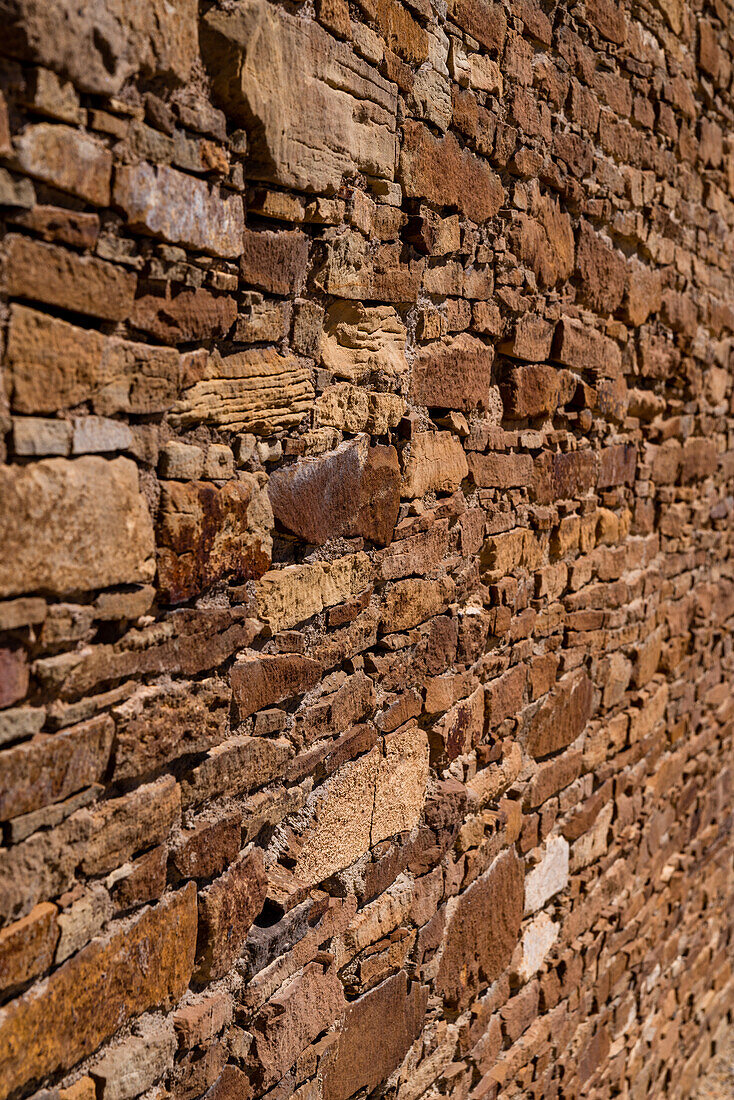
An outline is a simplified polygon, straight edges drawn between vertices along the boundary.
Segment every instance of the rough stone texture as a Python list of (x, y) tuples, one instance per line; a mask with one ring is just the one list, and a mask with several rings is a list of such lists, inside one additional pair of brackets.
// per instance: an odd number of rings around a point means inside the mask
[(154, 569), (151, 557), (154, 547), (150, 515), (138, 485), (138, 472), (133, 462), (121, 457), (109, 461), (98, 457), (83, 457), (70, 462), (51, 458), (25, 467), (3, 467), (0, 471), (4, 552), (0, 569), (0, 594), (6, 596), (31, 591), (43, 591), (58, 595), (117, 584), (152, 580)]
[(319, 0), (302, 6), (267, 0), (0, 0), (0, 1100), (644, 1100), (692, 1098), (734, 1013), (732, 829), (734, 389), (732, 14), (724, 3), (500, 0)]

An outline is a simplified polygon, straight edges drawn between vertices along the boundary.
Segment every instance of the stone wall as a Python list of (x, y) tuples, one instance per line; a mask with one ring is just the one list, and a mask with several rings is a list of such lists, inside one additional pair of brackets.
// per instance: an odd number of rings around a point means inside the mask
[(689, 1098), (734, 1009), (732, 832), (734, 393), (732, 10), (721, 0), (568, 0), (310, 0), (300, 8), (254, 0), (0, 0), (0, 273), (3, 370), (0, 405), (0, 1100), (40, 1094), (47, 1100), (235, 1100)]

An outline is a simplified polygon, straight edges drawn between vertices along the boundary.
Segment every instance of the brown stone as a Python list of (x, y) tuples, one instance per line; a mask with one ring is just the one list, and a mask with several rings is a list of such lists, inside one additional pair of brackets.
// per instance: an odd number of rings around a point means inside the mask
[(590, 371), (602, 377), (615, 378), (621, 373), (621, 355), (619, 347), (614, 341), (595, 330), (585, 326), (577, 321), (565, 319), (557, 327), (554, 341), (553, 358), (557, 361), (581, 371)]
[(455, 586), (451, 577), (444, 577), (437, 581), (412, 578), (396, 581), (385, 593), (381, 632), (388, 633), (409, 629), (446, 610), (455, 593)]
[(521, 419), (532, 418), (554, 413), (559, 404), (562, 394), (562, 372), (551, 366), (538, 364), (532, 366), (516, 367), (511, 370), (505, 381), (500, 387), (505, 414), (510, 419)]
[(289, 295), (298, 293), (305, 279), (309, 255), (309, 238), (299, 230), (276, 232), (244, 230), (242, 252), (239, 262), (242, 278), (245, 283), (277, 295)]
[(84, 843), (79, 865), (84, 872), (91, 875), (109, 872), (143, 849), (160, 843), (166, 839), (172, 827), (180, 819), (181, 805), (181, 792), (174, 778), (168, 775), (118, 798), (109, 799), (98, 806), (81, 810), (75, 815), (79, 827), (88, 826), (89, 838)]
[(452, 0), (450, 11), (452, 18), (465, 30), (490, 50), (501, 51), (505, 40), (507, 25), (505, 13), (501, 5), (487, 0)]
[(4, 35), (3, 53), (61, 72), (85, 91), (106, 95), (118, 94), (127, 79), (139, 73), (185, 82), (197, 55), (197, 0), (151, 0), (142, 6), (135, 0), (87, 0), (81, 5), (74, 0), (57, 0), (50, 5), (41, 0), (6, 0), (3, 11)]
[(537, 759), (558, 751), (570, 744), (582, 733), (592, 713), (593, 699), (593, 687), (589, 678), (583, 670), (577, 670), (561, 679), (551, 693), (540, 705), (527, 726), (525, 740), (528, 751)]
[(29, 682), (29, 665), (26, 652), (21, 646), (2, 646), (0, 650), (0, 708), (5, 708), (24, 698), (28, 690)]
[(110, 889), (110, 896), (116, 911), (125, 911), (157, 900), (165, 890), (167, 878), (167, 845), (160, 845), (150, 851), (145, 853), (132, 863), (126, 873), (117, 878)]
[(182, 289), (175, 296), (162, 298), (152, 295), (145, 295), (136, 300), (129, 319), (132, 327), (148, 333), (161, 342), (172, 345), (185, 342), (197, 342), (226, 336), (237, 318), (237, 306), (233, 298), (220, 295), (216, 296), (201, 288), (192, 290)]
[(715, 441), (711, 439), (695, 438), (691, 437), (685, 441), (683, 447), (681, 473), (682, 482), (687, 483), (707, 477), (715, 473), (718, 467), (718, 455)]
[(518, 319), (511, 337), (501, 342), (498, 346), (499, 351), (514, 358), (535, 363), (540, 363), (549, 358), (551, 349), (554, 327), (551, 322), (546, 321), (541, 317), (527, 314)]
[(242, 475), (219, 487), (209, 482), (163, 482), (157, 529), (158, 559), (158, 588), (163, 599), (172, 604), (184, 602), (225, 578), (241, 582), (262, 576), (270, 566), (272, 546), (270, 508), (267, 495), (253, 475)]
[(369, 1093), (399, 1066), (422, 1028), (428, 997), (428, 988), (413, 982), (409, 984), (405, 973), (395, 975), (348, 1006), (338, 1036), (336, 1052), (324, 1075), (324, 1100), (345, 1100), (364, 1087)]
[(229, 1064), (224, 1067), (219, 1077), (204, 1095), (203, 1100), (249, 1100), (252, 1096), (252, 1085), (244, 1072), (233, 1064)]
[(226, 735), (231, 694), (226, 682), (212, 678), (194, 682), (185, 681), (166, 686), (142, 687), (114, 711), (116, 729), (113, 778), (117, 780), (143, 775), (185, 754), (199, 752), (223, 741)]
[(116, 170), (113, 203), (124, 212), (129, 226), (158, 238), (223, 257), (236, 257), (241, 253), (244, 227), (244, 211), (242, 198), (238, 195), (220, 192), (216, 186), (210, 189), (206, 182), (166, 166), (155, 167), (143, 162), (133, 166), (122, 166)]
[(313, 961), (294, 975), (257, 1015), (251, 1026), (254, 1037), (254, 1059), (262, 1087), (266, 1088), (283, 1077), (308, 1045), (342, 1016), (345, 1006), (343, 990), (334, 966)]
[(9, 234), (3, 242), (2, 277), (3, 288), (9, 296), (34, 300), (114, 321), (125, 320), (131, 311), (137, 281), (136, 276), (113, 265), (89, 256), (80, 256), (61, 248), (15, 234)]
[(574, 256), (574, 239), (569, 215), (548, 196), (544, 195), (539, 200), (533, 215), (521, 214), (517, 216), (517, 224), (510, 234), (519, 259), (533, 271), (541, 287), (552, 287), (560, 280), (568, 279), (573, 270)]
[(231, 12), (210, 11), (203, 20), (200, 29), (203, 58), (212, 77), (215, 100), (226, 109), (230, 119), (248, 128), (251, 140), (248, 152), (251, 176), (307, 191), (332, 192), (339, 188), (343, 176), (357, 169), (380, 178), (392, 178), (395, 163), (396, 89), (345, 44), (335, 40), (314, 20), (301, 20), (260, 0), (249, 0)]
[(152, 580), (152, 561), (153, 539), (151, 519), (139, 487), (136, 465), (125, 458), (106, 460), (92, 455), (74, 460), (48, 459), (30, 465), (0, 468), (0, 525), (3, 529), (3, 554), (0, 563), (0, 596), (37, 591), (61, 594), (103, 586)]
[(242, 736), (233, 738), (212, 749), (204, 760), (194, 768), (182, 782), (182, 799), (184, 807), (198, 805), (208, 799), (227, 794), (230, 798), (265, 785), (280, 775), (284, 763), (292, 753), (290, 743), (282, 739), (272, 740), (267, 738)]
[(495, 216), (503, 202), (504, 195), (500, 179), (484, 162), (460, 146), (453, 134), (449, 133), (442, 138), (435, 138), (427, 128), (418, 122), (407, 120), (404, 127), (404, 136), (400, 154), (399, 177), (406, 194), (413, 198), (421, 198), (444, 207), (456, 207), (474, 221), (481, 224)]
[(620, 444), (605, 448), (601, 451), (599, 463), (599, 472), (596, 486), (601, 489), (626, 484), (632, 484), (634, 481), (637, 462), (637, 452), (634, 443)]
[(518, 940), (523, 911), (523, 866), (513, 851), (508, 851), (497, 858), (486, 874), (475, 882), (450, 905), (445, 941), (436, 980), (436, 989), (450, 1005), (463, 1008), (472, 1001), (481, 987), (488, 985), (499, 977), (509, 962)]
[(51, 968), (59, 932), (56, 920), (57, 909), (55, 905), (45, 902), (38, 905), (25, 917), (0, 931), (0, 992), (4, 997)]
[(181, 878), (207, 879), (219, 874), (236, 859), (240, 849), (242, 828), (240, 815), (234, 815), (213, 823), (203, 822), (196, 825), (193, 829), (182, 832), (176, 841), (171, 853), (171, 863)]
[(16, 225), (26, 228), (39, 235), (49, 243), (57, 242), (84, 249), (93, 249), (99, 236), (100, 220), (97, 214), (74, 211), (55, 206), (39, 204), (31, 210), (17, 213), (12, 222)]
[(404, 464), (404, 473), (402, 495), (411, 498), (420, 497), (431, 491), (444, 492), (454, 492), (468, 474), (468, 465), (464, 450), (459, 441), (449, 432), (419, 432), (411, 440), (410, 454)]
[(110, 199), (110, 186), (112, 167), (112, 155), (98, 138), (67, 126), (44, 123), (38, 123), (26, 127), (14, 144), (18, 167), (32, 177), (95, 205), (108, 206)]
[(230, 675), (234, 699), (242, 719), (262, 709), (284, 701), (311, 689), (320, 681), (322, 668), (319, 662), (296, 654), (269, 655), (252, 653), (234, 664)]
[(232, 968), (239, 957), (250, 927), (262, 908), (266, 892), (267, 879), (261, 850), (254, 849), (235, 861), (217, 880), (199, 894), (199, 924), (196, 978), (204, 983), (225, 976)]
[(284, 526), (309, 543), (319, 545), (342, 535), (353, 536), (360, 535), (382, 545), (390, 543), (398, 514), (400, 490), (400, 473), (395, 448), (380, 446), (370, 447), (368, 436), (362, 436), (357, 440), (346, 442), (335, 451), (313, 459), (302, 460), (271, 475), (268, 485), (268, 491), (274, 515)]
[(598, 235), (587, 222), (582, 220), (577, 243), (576, 260), (577, 271), (581, 281), (582, 299), (599, 313), (613, 313), (621, 304), (624, 292), (626, 279), (626, 264), (623, 256), (617, 252)]
[(597, 454), (591, 450), (565, 452), (545, 452), (536, 460), (532, 491), (532, 495), (537, 502), (543, 504), (562, 499), (572, 499), (586, 494), (596, 483), (598, 464)]
[(51, 736), (42, 735), (0, 753), (0, 820), (7, 820), (61, 800), (78, 790), (99, 780), (105, 771), (112, 744), (113, 726), (109, 716), (102, 716)]
[(487, 407), (494, 354), (493, 349), (477, 339), (466, 334), (461, 334), (454, 338), (446, 338), (439, 342), (421, 347), (412, 368), (411, 385), (411, 398), (417, 404), (432, 407), (443, 407), (469, 411), (478, 407)]
[(109, 416), (117, 412), (147, 413), (165, 411), (172, 405), (179, 391), (180, 357), (176, 350), (145, 345), (102, 335), (93, 330), (81, 328), (20, 305), (13, 305), (6, 354), (7, 369), (12, 386), (12, 408), (21, 413), (57, 413), (90, 400), (96, 413)]
[(481, 454), (473, 452), (468, 455), (469, 471), (475, 483), (481, 487), (511, 488), (529, 485), (533, 477), (533, 461), (530, 455), (494, 453), (495, 454)]
[(0, 1011), (0, 1065), (5, 1096), (50, 1074), (67, 1070), (91, 1053), (125, 1023), (151, 1008), (169, 1009), (183, 995), (192, 973), (196, 940), (196, 889), (192, 883), (144, 914), (131, 925), (105, 939), (95, 940), (51, 975), (41, 994), (31, 990)]
[(486, 707), (490, 730), (495, 729), (503, 720), (516, 716), (522, 708), (525, 687), (527, 679), (527, 665), (521, 664), (514, 667), (487, 685), (486, 690)]

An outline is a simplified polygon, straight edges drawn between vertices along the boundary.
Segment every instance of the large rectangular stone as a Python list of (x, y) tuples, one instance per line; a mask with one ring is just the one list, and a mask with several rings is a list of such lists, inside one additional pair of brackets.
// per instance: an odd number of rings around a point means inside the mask
[(468, 411), (488, 405), (494, 350), (477, 339), (464, 333), (456, 337), (444, 339), (420, 348), (412, 369), (411, 396), (415, 404)]
[(346, 44), (332, 38), (315, 20), (298, 18), (262, 0), (244, 0), (229, 12), (210, 10), (201, 23), (202, 54), (213, 81), (214, 97), (233, 121), (247, 127), (251, 136), (248, 171), (255, 177), (303, 190), (320, 192), (337, 190), (345, 174), (352, 175), (357, 170), (383, 178), (393, 178), (396, 153), (397, 89)]
[(441, 138), (434, 137), (429, 129), (418, 122), (407, 120), (404, 127), (404, 140), (401, 148), (399, 177), (406, 194), (413, 198), (423, 198), (442, 207), (456, 207), (472, 220), (480, 224), (495, 216), (503, 203), (504, 194), (500, 179), (489, 167), (486, 162), (460, 146), (453, 134), (449, 133)]
[(5, 596), (37, 591), (59, 594), (151, 580), (155, 571), (152, 521), (139, 486), (136, 464), (123, 457), (107, 461), (94, 455), (73, 460), (49, 459), (21, 467), (0, 467), (0, 526), (3, 530), (3, 553), (0, 559), (0, 596)]
[(191, 883), (105, 940), (95, 940), (51, 975), (40, 989), (32, 989), (0, 1011), (0, 1096), (4, 1099), (23, 1087), (56, 1072), (67, 1070), (89, 1055), (130, 1020), (152, 1008), (170, 1009), (186, 991), (193, 968), (197, 928), (196, 887)]
[(158, 238), (223, 257), (236, 257), (241, 253), (244, 227), (244, 210), (242, 198), (238, 195), (222, 193), (216, 187), (210, 188), (206, 182), (166, 166), (154, 167), (147, 163), (117, 168), (113, 196), (115, 205), (123, 210), (130, 226)]

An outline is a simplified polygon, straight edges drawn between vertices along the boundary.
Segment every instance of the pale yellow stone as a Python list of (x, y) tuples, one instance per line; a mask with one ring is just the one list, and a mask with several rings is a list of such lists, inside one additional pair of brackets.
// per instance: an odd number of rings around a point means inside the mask
[(330, 306), (325, 315), (321, 351), (323, 365), (334, 377), (357, 383), (377, 371), (397, 378), (409, 370), (405, 350), (407, 331), (395, 309), (386, 305), (367, 307), (356, 301), (337, 301)]
[(316, 421), (319, 425), (329, 426), (352, 433), (368, 432), (373, 435), (384, 435), (391, 428), (396, 427), (404, 414), (406, 405), (404, 398), (394, 394), (368, 391), (346, 382), (341, 382), (327, 388), (318, 398), (315, 405)]
[(429, 771), (429, 750), (427, 734), (413, 723), (396, 731), (385, 738), (384, 755), (380, 762), (374, 805), (371, 839), (372, 844), (400, 832), (412, 829), (419, 822), (424, 804)]
[(410, 454), (405, 462), (402, 495), (411, 498), (421, 497), (431, 491), (452, 493), (457, 490), (468, 473), (468, 465), (465, 453), (460, 441), (448, 431), (417, 433), (411, 441)]
[(372, 575), (372, 566), (366, 554), (361, 552), (328, 562), (320, 562), (291, 566), (267, 572), (256, 585), (256, 592), (259, 615), (275, 632), (293, 627), (323, 610), (346, 600), (364, 590), (370, 582)]

